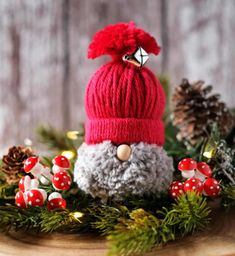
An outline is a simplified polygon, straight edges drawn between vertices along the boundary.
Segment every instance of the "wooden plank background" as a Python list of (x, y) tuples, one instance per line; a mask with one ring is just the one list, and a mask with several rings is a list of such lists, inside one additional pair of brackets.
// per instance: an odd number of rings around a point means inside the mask
[(221, 93), (223, 99), (230, 106), (235, 106), (234, 88), (235, 80), (235, 49), (234, 45), (235, 27), (235, 0), (179, 0), (175, 1), (165, 0), (36, 0), (0, 0), (0, 151), (2, 152), (11, 145), (22, 143), (25, 138), (34, 138), (34, 130), (39, 124), (47, 122), (59, 128), (68, 129), (76, 129), (79, 122), (84, 121), (85, 117), (83, 105), (84, 90), (91, 74), (107, 59), (103, 58), (92, 61), (86, 59), (86, 50), (92, 35), (99, 29), (110, 23), (133, 20), (154, 35), (162, 46), (162, 51), (160, 57), (153, 57), (148, 63), (156, 73), (166, 73), (170, 75), (172, 88), (185, 76), (191, 80), (202, 79), (215, 86), (215, 91)]

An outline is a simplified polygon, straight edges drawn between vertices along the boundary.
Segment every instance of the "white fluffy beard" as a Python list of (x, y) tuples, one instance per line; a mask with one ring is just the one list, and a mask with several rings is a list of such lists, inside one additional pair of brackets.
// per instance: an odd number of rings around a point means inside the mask
[(78, 158), (75, 165), (74, 175), (74, 179), (80, 189), (90, 194), (94, 197), (98, 197), (105, 203), (109, 197), (118, 201), (130, 195), (139, 195), (163, 192), (167, 190), (172, 179), (173, 175), (173, 162), (171, 157), (168, 157), (163, 148), (154, 144), (149, 144), (141, 142), (130, 145), (132, 152), (128, 161), (120, 161), (116, 156), (117, 150), (117, 146), (113, 145), (110, 141), (104, 141), (103, 143), (90, 145), (83, 143), (78, 150)]

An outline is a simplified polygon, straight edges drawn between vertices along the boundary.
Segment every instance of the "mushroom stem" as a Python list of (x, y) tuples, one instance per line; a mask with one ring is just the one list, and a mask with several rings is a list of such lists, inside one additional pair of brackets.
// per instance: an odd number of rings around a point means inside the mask
[(204, 181), (206, 178), (206, 176), (201, 173), (200, 172), (196, 170), (195, 174), (195, 178), (197, 178), (201, 180), (202, 181)]
[(54, 174), (55, 174), (61, 170), (63, 170), (63, 168), (58, 167), (60, 166), (54, 165), (53, 164), (52, 171)]
[(40, 182), (44, 185), (49, 185), (51, 183), (53, 175), (52, 177), (52, 175), (48, 175), (42, 174), (40, 178)]
[(188, 170), (186, 171), (182, 171), (182, 176), (187, 179), (190, 178), (191, 178), (195, 175), (195, 171), (193, 170)]
[(37, 163), (31, 171), (31, 174), (35, 177), (39, 178), (41, 176), (42, 168), (43, 170), (43, 165), (39, 163)]

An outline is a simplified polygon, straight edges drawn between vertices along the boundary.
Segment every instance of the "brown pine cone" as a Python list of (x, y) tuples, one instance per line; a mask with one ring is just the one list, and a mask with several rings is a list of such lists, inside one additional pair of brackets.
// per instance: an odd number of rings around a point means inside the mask
[(177, 135), (177, 139), (184, 141), (189, 146), (194, 146), (209, 134), (211, 130), (212, 125), (216, 124), (222, 137), (226, 136), (230, 132), (233, 127), (234, 123), (234, 118), (229, 111), (225, 103), (220, 101), (220, 94), (210, 94), (213, 88), (212, 86), (205, 86), (203, 81), (198, 81), (194, 83), (190, 84), (187, 79), (183, 79), (182, 83), (175, 89), (175, 93), (173, 95), (173, 104), (174, 108), (172, 116), (173, 124), (179, 128), (179, 131)]
[(25, 160), (29, 157), (33, 155), (31, 148), (24, 147), (18, 146), (14, 146), (10, 148), (9, 149), (8, 154), (3, 156), (1, 169), (6, 175), (6, 182), (9, 184), (17, 183), (22, 175), (25, 173), (23, 169), (24, 163)]

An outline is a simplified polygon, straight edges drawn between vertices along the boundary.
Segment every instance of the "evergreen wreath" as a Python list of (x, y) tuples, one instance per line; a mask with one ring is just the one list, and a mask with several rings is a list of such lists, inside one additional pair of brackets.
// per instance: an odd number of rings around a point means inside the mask
[[(30, 184), (24, 181), (24, 186), (32, 186), (37, 189), (44, 190), (49, 194), (57, 193), (53, 179), (48, 183), (46, 178), (41, 181), (39, 188), (32, 182), (33, 178), (32, 174), (27, 174), (22, 171), (22, 167), (30, 157), (37, 158), (32, 150), (25, 147), (14, 147), (9, 149), (9, 153), (2, 158), (0, 177), (0, 231), (4, 232), (12, 230), (21, 231), (35, 230), (46, 233), (54, 232), (71, 233), (97, 233), (106, 237), (110, 244), (109, 255), (125, 255), (142, 254), (154, 248), (198, 231), (203, 230), (210, 224), (212, 208), (209, 201), (220, 198), (221, 206), (228, 210), (235, 205), (235, 181), (234, 142), (234, 128), (226, 138), (221, 138), (215, 121), (209, 133), (205, 133), (198, 144), (193, 147), (187, 148), (187, 143), (176, 139), (178, 131), (166, 115), (165, 121), (166, 127), (166, 138), (165, 149), (174, 159), (175, 170), (181, 158), (189, 157), (198, 162), (204, 162), (210, 166), (213, 171), (212, 176), (219, 181), (220, 193), (216, 198), (207, 196), (196, 189), (186, 189), (180, 194), (176, 187), (174, 182), (169, 189), (169, 194), (136, 196), (130, 196), (120, 203), (110, 200), (104, 204), (79, 190), (76, 184), (72, 182), (69, 188), (62, 191), (60, 201), (64, 203), (52, 209), (44, 203), (39, 208), (29, 204), (26, 208), (18, 207), (15, 203), (15, 196), (19, 189), (18, 181), (30, 179)], [(65, 133), (47, 125), (39, 128), (37, 132), (38, 140), (47, 146), (51, 153), (41, 158), (41, 163), (50, 167), (54, 164), (55, 154), (70, 158), (71, 168), (66, 171), (73, 181), (73, 166), (76, 158), (76, 148), (82, 143), (84, 134), (82, 126), (78, 131), (70, 131)], [(188, 181), (183, 181), (180, 172), (176, 170), (174, 174), (174, 180), (184, 186)], [(16, 178), (14, 183), (8, 176), (13, 174)], [(164, 76), (164, 86), (168, 84)], [(16, 174), (17, 164), (20, 168)], [(177, 194), (172, 195), (172, 191)]]

